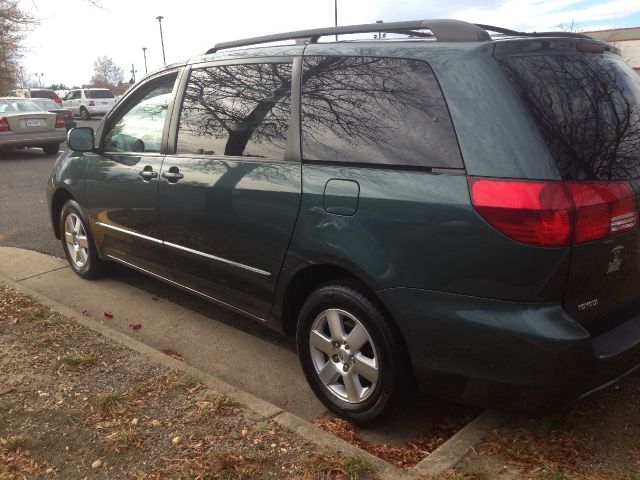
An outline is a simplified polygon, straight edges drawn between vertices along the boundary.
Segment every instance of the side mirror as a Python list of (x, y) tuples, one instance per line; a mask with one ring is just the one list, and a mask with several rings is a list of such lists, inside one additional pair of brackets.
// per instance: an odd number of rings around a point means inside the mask
[(88, 127), (78, 127), (70, 130), (67, 134), (67, 146), (72, 150), (82, 152), (89, 152), (94, 150), (94, 132), (92, 128)]

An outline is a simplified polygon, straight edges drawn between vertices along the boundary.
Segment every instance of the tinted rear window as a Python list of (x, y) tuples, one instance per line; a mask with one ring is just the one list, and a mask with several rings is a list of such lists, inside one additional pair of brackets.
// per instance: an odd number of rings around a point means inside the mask
[(365, 57), (314, 57), (305, 57), (302, 90), (302, 138), (304, 159), (330, 162), (417, 167), (463, 168), (463, 164), (456, 137), (446, 103), (431, 67), (424, 61), (395, 58)]
[(53, 91), (49, 90), (31, 90), (30, 93), (32, 98), (42, 98), (55, 99), (59, 98), (57, 94)]
[(617, 56), (605, 54), (577, 54), (515, 55), (499, 57), (498, 61), (510, 82), (523, 100), (538, 126), (565, 180), (620, 180), (640, 178), (640, 77)]
[(86, 90), (85, 93), (86, 98), (99, 99), (115, 98), (112, 92), (108, 90)]

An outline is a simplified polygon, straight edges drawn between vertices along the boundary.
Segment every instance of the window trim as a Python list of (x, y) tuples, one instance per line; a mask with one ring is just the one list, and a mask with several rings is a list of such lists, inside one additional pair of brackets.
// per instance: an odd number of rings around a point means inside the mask
[[(168, 72), (163, 72), (149, 79), (127, 94), (118, 104), (118, 108), (112, 112), (105, 118), (97, 151), (99, 155), (154, 156), (165, 155), (166, 150), (167, 132), (176, 97), (177, 88), (182, 72), (179, 68)], [(164, 122), (159, 152), (114, 152), (105, 150), (105, 143), (106, 137), (118, 121), (136, 105), (143, 95), (151, 91), (155, 86), (167, 78), (176, 75), (172, 92), (168, 101), (168, 110)]]
[[(317, 165), (372, 168), (411, 171), (419, 171), (437, 173), (451, 173), (455, 174), (466, 173), (466, 164), (460, 144), (458, 133), (451, 112), (448, 101), (436, 71), (427, 59), (407, 56), (381, 55), (361, 55), (350, 53), (346, 54), (332, 53), (316, 53), (308, 52), (306, 47), (301, 60), (300, 83), (300, 89), (298, 97), (299, 109), (300, 160), (302, 164), (313, 164)], [(427, 64), (432, 73), (438, 87), (448, 115), (455, 140), (461, 163), (461, 167), (450, 167), (419, 165), (408, 165), (387, 163), (361, 162), (336, 161), (316, 159), (305, 159), (302, 147), (302, 94), (302, 77), (304, 73), (304, 60), (311, 57), (367, 58), (418, 61)]]
[[(268, 162), (273, 163), (300, 163), (301, 155), (300, 118), (300, 86), (302, 67), (302, 55), (290, 56), (249, 57), (251, 58), (216, 60), (187, 65), (183, 72), (176, 101), (176, 107), (172, 116), (167, 148), (167, 154), (177, 158), (206, 159), (226, 159), (236, 161)], [(284, 153), (283, 158), (279, 158), (248, 156), (235, 156), (177, 153), (178, 130), (183, 107), (183, 103), (191, 73), (195, 69), (200, 69), (220, 66), (258, 64), (271, 64), (273, 63), (287, 63), (292, 65), (291, 80), (291, 92), (290, 97), (291, 107), (287, 137), (287, 142)]]

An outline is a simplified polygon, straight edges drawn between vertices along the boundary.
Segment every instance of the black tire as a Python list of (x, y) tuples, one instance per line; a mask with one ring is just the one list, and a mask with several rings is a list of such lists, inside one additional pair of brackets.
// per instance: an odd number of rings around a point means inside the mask
[(49, 144), (42, 147), (43, 150), (45, 154), (54, 154), (58, 153), (59, 149), (59, 144), (57, 143), (52, 143), (54, 144)]
[(80, 115), (83, 120), (90, 120), (91, 118), (91, 116), (89, 112), (85, 107), (81, 107), (80, 110)]
[[(68, 262), (73, 271), (83, 278), (88, 279), (96, 278), (104, 274), (107, 269), (108, 263), (99, 258), (92, 235), (92, 234), (77, 202), (73, 200), (68, 200), (64, 205), (61, 211), (60, 220), (60, 230), (63, 249)], [(80, 222), (80, 228), (76, 229), (65, 228), (67, 221), (72, 225), (76, 225), (76, 221)], [(75, 230), (78, 234), (72, 238), (67, 238), (66, 230)], [(87, 247), (81, 247), (84, 243)], [(77, 253), (75, 247), (79, 247)], [(82, 242), (86, 238), (86, 243)]]
[[(297, 328), (297, 349), (303, 371), (313, 391), (328, 409), (342, 417), (355, 422), (368, 422), (400, 405), (403, 400), (409, 400), (407, 393), (414, 390), (405, 388), (413, 377), (404, 344), (393, 326), (372, 298), (356, 285), (346, 282), (323, 285), (308, 297), (300, 311)], [(346, 344), (349, 334), (355, 331), (358, 323), (363, 327), (368, 339), (356, 352), (353, 345)], [(338, 313), (345, 341), (337, 349), (335, 336), (329, 330), (330, 316)], [(363, 359), (374, 359), (378, 369), (375, 384), (360, 374)], [(357, 375), (356, 391), (365, 392), (361, 397), (349, 397), (346, 384), (350, 370), (352, 378)], [(311, 347), (311, 331), (318, 332), (323, 329), (324, 337), (320, 337), (321, 348)], [(337, 371), (328, 373), (332, 379), (328, 386), (320, 377), (320, 371), (333, 368)], [(368, 370), (369, 378), (375, 377), (375, 370)], [(329, 355), (325, 348), (332, 349), (333, 355)], [(330, 346), (325, 342), (330, 338)]]

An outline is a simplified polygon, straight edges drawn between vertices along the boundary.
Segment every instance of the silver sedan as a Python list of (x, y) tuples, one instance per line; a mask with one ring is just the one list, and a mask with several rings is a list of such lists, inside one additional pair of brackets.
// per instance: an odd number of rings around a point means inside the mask
[(48, 154), (53, 154), (58, 152), (60, 144), (66, 140), (66, 130), (63, 116), (47, 112), (29, 99), (0, 97), (0, 147), (40, 147)]

